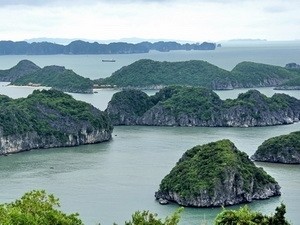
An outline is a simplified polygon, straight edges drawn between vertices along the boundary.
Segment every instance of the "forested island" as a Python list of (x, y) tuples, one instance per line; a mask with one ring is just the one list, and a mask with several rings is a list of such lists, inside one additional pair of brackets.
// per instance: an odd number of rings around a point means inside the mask
[(268, 87), (275, 87), (278, 89), (298, 89), (300, 86), (300, 70), (250, 62), (244, 62), (240, 63), (230, 72), (204, 61), (198, 60), (194, 60), (182, 62), (160, 62), (147, 59), (143, 59), (135, 62), (128, 66), (123, 67), (112, 74), (110, 77), (93, 80), (80, 76), (73, 71), (62, 66), (47, 66), (41, 68), (28, 60), (22, 60), (15, 66), (6, 70), (0, 70), (0, 81), (10, 82), (14, 85), (44, 86), (54, 88), (65, 92), (80, 93), (93, 93), (93, 86), (107, 88), (107, 87), (135, 89), (160, 89), (167, 86), (174, 85), (204, 87), (215, 90), (225, 90), (237, 88)]
[(58, 90), (66, 92), (77, 93), (93, 93), (93, 82), (89, 78), (85, 78), (77, 74), (73, 71), (61, 66), (46, 66), (43, 68), (41, 68), (32, 62), (28, 60), (22, 60), (15, 66), (7, 70), (0, 70), (0, 81), (9, 82), (13, 85), (22, 86), (42, 86), (51, 87)]
[(295, 70), (277, 66), (251, 62), (242, 62), (235, 66), (231, 71), (227, 71), (205, 61), (198, 60), (194, 60), (178, 62), (161, 62), (148, 59), (143, 59), (135, 62), (116, 71), (109, 77), (95, 81), (99, 85), (115, 85), (121, 88), (152, 89), (159, 89), (166, 86), (173, 85), (200, 86), (215, 90), (225, 90), (237, 88), (268, 87), (273, 87), (281, 85), (288, 81), (299, 78), (300, 76), (300, 70)]
[(110, 140), (113, 127), (107, 114), (97, 109), (90, 104), (73, 99), (70, 95), (64, 93), (56, 90), (36, 90), (26, 98), (12, 99), (4, 95), (0, 95), (0, 155), (3, 155), (33, 149), (73, 146), (85, 144), (97, 143)]
[[(297, 76), (296, 78), (289, 80), (274, 88), (277, 90), (300, 90), (300, 76)], [(296, 73), (300, 74), (300, 65), (295, 63), (289, 63), (287, 64), (286, 64), (285, 68), (293, 72), (298, 72)]]
[(237, 99), (233, 99), (221, 100), (219, 96), (211, 90), (205, 88), (195, 87), (170, 86), (162, 89), (154, 95), (150, 96), (139, 90), (124, 90), (114, 94), (106, 110), (110, 117), (114, 125), (140, 125), (163, 126), (194, 126), (217, 127), (237, 127), (266, 126), (286, 124), (290, 124), (300, 120), (300, 100), (285, 94), (275, 94), (270, 98), (262, 94), (256, 90), (251, 90), (245, 93), (240, 94)]
[(161, 41), (152, 43), (150, 42), (143, 42), (135, 44), (124, 42), (118, 42), (107, 44), (101, 44), (97, 42), (90, 43), (85, 41), (78, 40), (72, 42), (67, 45), (63, 45), (47, 42), (36, 42), (30, 43), (23, 41), (16, 42), (10, 41), (0, 41), (0, 55), (43, 55), (66, 54), (124, 54), (143, 53), (147, 53), (152, 50), (154, 50), (162, 52), (166, 52), (174, 50), (215, 50), (217, 44), (207, 42), (191, 44), (187, 43), (186, 44), (182, 44), (175, 42), (167, 42)]
[(183, 206), (202, 207), (208, 207), (232, 205), (246, 202), (250, 202), (256, 199), (266, 199), (270, 197), (280, 195), (280, 188), (277, 182), (261, 168), (256, 167), (254, 163), (249, 158), (247, 154), (238, 150), (230, 140), (221, 140), (216, 142), (194, 147), (186, 151), (171, 171), (161, 182), (159, 189), (155, 194), (156, 199), (161, 199), (175, 202)]
[(265, 141), (260, 145), (255, 153), (251, 158), (256, 161), (270, 162), (275, 163), (296, 164), (300, 164), (300, 131), (296, 131), (298, 132), (292, 132), (292, 133), (271, 138)]

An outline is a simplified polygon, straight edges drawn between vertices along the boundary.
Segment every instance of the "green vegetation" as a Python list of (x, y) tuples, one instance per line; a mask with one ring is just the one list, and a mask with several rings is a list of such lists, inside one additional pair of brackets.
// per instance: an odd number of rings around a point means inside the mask
[(275, 137), (273, 137), (263, 142), (258, 148), (253, 157), (259, 160), (266, 157), (270, 155), (273, 156), (281, 155), (285, 158), (291, 160), (297, 152), (300, 154), (300, 131), (296, 131), (298, 132), (293, 132), (287, 135), (283, 135)]
[(26, 193), (19, 199), (11, 203), (0, 204), (0, 224), (3, 225), (67, 225), (83, 225), (83, 222), (77, 217), (79, 216), (77, 213), (68, 215), (57, 209), (60, 207), (59, 200), (52, 195), (47, 195), (45, 191), (32, 191), (27, 193)]
[(235, 173), (236, 179), (242, 180), (242, 190), (250, 191), (252, 181), (254, 186), (254, 191), (258, 190), (265, 185), (269, 183), (275, 184), (277, 182), (261, 168), (257, 168), (253, 162), (249, 158), (246, 153), (240, 151), (235, 147), (233, 143), (228, 140), (223, 140), (214, 142), (200, 146), (196, 146), (186, 152), (167, 176), (161, 181), (159, 192), (167, 193), (171, 192), (176, 193), (181, 197), (186, 198), (192, 198), (197, 196), (202, 192), (214, 193), (216, 187), (224, 183), (224, 178), (225, 180), (229, 173)]
[(185, 87), (177, 86), (170, 86), (162, 89), (153, 96), (147, 96), (144, 92), (137, 90), (125, 90), (114, 94), (110, 102), (114, 106), (124, 113), (130, 113), (136, 116), (141, 116), (148, 110), (152, 107), (157, 104), (162, 104), (165, 108), (170, 109), (173, 114), (178, 115), (181, 113), (190, 113), (196, 115), (202, 116), (206, 114), (210, 114), (214, 108), (218, 109), (221, 104), (222, 106), (222, 101), (217, 94), (208, 89), (202, 88)]
[(243, 84), (244, 87), (263, 86), (262, 84), (268, 80), (272, 82), (267, 85), (268, 86), (276, 86), (280, 81), (284, 81), (295, 78), (296, 74), (292, 71), (289, 70), (282, 67), (264, 64), (251, 62), (242, 62), (235, 66), (233, 70), (231, 72), (233, 78), (239, 83)]
[(108, 117), (106, 114), (98, 110), (91, 105), (74, 99), (71, 96), (56, 90), (36, 90), (26, 98), (22, 98), (14, 100), (4, 96), (0, 96), (0, 128), (2, 131), (4, 136), (15, 134), (22, 134), (29, 131), (35, 131), (41, 135), (53, 135), (57, 137), (61, 137), (69, 134), (70, 133), (78, 132), (78, 124), (86, 123), (88, 127), (94, 127), (101, 130), (103, 129), (112, 130), (112, 126)]
[[(182, 87), (177, 89), (174, 86), (174, 90), (178, 90), (175, 92), (169, 98), (162, 102), (164, 107), (171, 110), (172, 114), (177, 116), (181, 114), (186, 114), (193, 115), (203, 120), (207, 120), (211, 118), (211, 115), (215, 112), (219, 111), (223, 103), (217, 94), (210, 90), (203, 88), (192, 88), (194, 87), (186, 88)], [(160, 95), (162, 94), (157, 94)]]
[(21, 60), (17, 65), (9, 69), (5, 70), (0, 70), (0, 81), (10, 82), (15, 80), (21, 77), (35, 72), (41, 69), (40, 68), (32, 62), (28, 60)]
[[(59, 210), (60, 206), (59, 199), (52, 194), (48, 194), (43, 190), (33, 190), (33, 191), (25, 193), (21, 198), (9, 203), (0, 204), (0, 224), (3, 225), (77, 225), (83, 225), (78, 213), (75, 213), (68, 215)], [(238, 210), (228, 210), (224, 209), (221, 213), (219, 213), (215, 219), (215, 225), (289, 225), (284, 216), (286, 212), (285, 205), (281, 204), (275, 211), (275, 214), (271, 216), (264, 215), (259, 212), (252, 211), (246, 206), (242, 207)], [(157, 214), (146, 211), (138, 211), (133, 214), (131, 220), (124, 223), (126, 225), (178, 225), (180, 222), (180, 215), (184, 208), (179, 208), (172, 214), (163, 220), (158, 218)]]
[(120, 87), (151, 88), (159, 88), (162, 86), (174, 85), (193, 86), (200, 86), (212, 89), (228, 89), (245, 87), (268, 86), (276, 86), (286, 81), (300, 76), (300, 74), (294, 71), (282, 67), (250, 62), (244, 62), (240, 63), (230, 72), (220, 68), (205, 61), (195, 60), (180, 62), (160, 62), (147, 59), (142, 59), (120, 69), (107, 78), (95, 81), (95, 83), (102, 85), (116, 85)]
[(170, 217), (166, 217), (164, 221), (160, 220), (162, 219), (157, 218), (157, 214), (154, 214), (148, 211), (144, 211), (142, 212), (138, 211), (133, 214), (132, 216), (132, 220), (128, 222), (125, 222), (125, 225), (176, 225), (179, 223), (180, 219), (180, 214), (183, 210), (183, 208), (180, 208), (174, 212)]
[(285, 82), (278, 87), (300, 87), (300, 76), (294, 79), (292, 79), (290, 80)]
[[(115, 125), (125, 124), (121, 120), (134, 121), (131, 125), (134, 125), (140, 121), (148, 121), (147, 125), (151, 125), (151, 121), (155, 121), (145, 112), (150, 111), (159, 116), (163, 126), (163, 119), (167, 116), (172, 116), (176, 120), (184, 117), (193, 120), (193, 126), (228, 126), (228, 121), (238, 124), (237, 126), (245, 124), (251, 126), (265, 125), (270, 121), (270, 117), (276, 117), (280, 123), (275, 120), (276, 124), (283, 123), (281, 112), (290, 110), (296, 113), (300, 108), (300, 103), (297, 99), (284, 94), (276, 94), (269, 98), (256, 90), (249, 90), (248, 92), (240, 94), (237, 99), (233, 99), (221, 100), (217, 94), (211, 90), (205, 88), (197, 87), (168, 86), (162, 89), (153, 96), (148, 96), (140, 90), (128, 90), (119, 92), (113, 95), (112, 99), (108, 105), (107, 111)], [(181, 125), (186, 126), (189, 120), (182, 120)], [(178, 125), (178, 121), (173, 125)]]
[(49, 87), (66, 92), (83, 93), (92, 93), (92, 89), (93, 83), (89, 78), (85, 78), (77, 74), (71, 70), (68, 70), (63, 67), (55, 66), (47, 66), (35, 72), (22, 77), (11, 83), (14, 85), (25, 85), (36, 84)]
[(111, 76), (100, 81), (99, 80), (100, 84), (105, 84), (116, 85), (120, 87), (153, 87), (157, 85), (161, 85), (165, 86), (172, 85), (179, 85), (202, 86), (212, 88), (211, 80), (221, 79), (219, 80), (229, 79), (230, 73), (207, 62), (198, 60), (194, 60), (183, 62), (160, 62), (146, 59), (142, 59), (128, 66), (123, 67), (119, 70), (115, 72)]
[(111, 103), (117, 105), (123, 111), (127, 113), (132, 113), (135, 115), (141, 116), (147, 110), (153, 106), (151, 99), (151, 98), (147, 97), (149, 96), (143, 92), (136, 90), (123, 90), (125, 91), (115, 93), (111, 99)]
[(215, 225), (287, 225), (291, 224), (287, 222), (284, 216), (286, 212), (285, 206), (286, 205), (282, 204), (280, 206), (275, 209), (275, 214), (271, 216), (263, 215), (262, 213), (258, 212), (252, 211), (246, 206), (241, 207), (239, 210), (225, 210), (225, 209), (220, 213), (217, 216), (215, 220)]

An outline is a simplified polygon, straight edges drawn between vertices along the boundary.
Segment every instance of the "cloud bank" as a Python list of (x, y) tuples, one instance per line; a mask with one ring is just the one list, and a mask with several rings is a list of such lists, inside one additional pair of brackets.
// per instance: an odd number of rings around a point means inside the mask
[(97, 40), (116, 39), (131, 37), (136, 37), (154, 39), (170, 39), (200, 41), (210, 40), (215, 41), (219, 40), (247, 38), (275, 40), (283, 40), (300, 39), (300, 15), (298, 11), (300, 7), (300, 0), (291, 0), (287, 3), (282, 0), (250, 0), (179, 0), (116, 0), (112, 1), (96, 0), (76, 0), (72, 1), (64, 0), (57, 1), (27, 0), (0, 0), (0, 20), (6, 22), (0, 24), (0, 40), (20, 40), (39, 37), (81, 38)]

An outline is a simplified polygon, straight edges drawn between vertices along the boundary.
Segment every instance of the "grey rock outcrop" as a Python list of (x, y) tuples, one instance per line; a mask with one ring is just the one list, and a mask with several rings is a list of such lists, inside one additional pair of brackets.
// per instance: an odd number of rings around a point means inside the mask
[(271, 197), (280, 195), (280, 185), (261, 168), (257, 168), (245, 153), (240, 152), (228, 139), (219, 141), (200, 146), (196, 146), (185, 153), (176, 165), (166, 177), (161, 182), (159, 190), (155, 194), (155, 199), (161, 199), (178, 203), (179, 205), (195, 207), (210, 207), (232, 205), (248, 202), (252, 202), (254, 200), (267, 199)]
[(265, 141), (260, 145), (255, 153), (251, 158), (255, 161), (269, 162), (273, 163), (296, 164), (300, 164), (300, 133), (299, 131), (297, 132), (293, 132), (287, 135), (283, 135), (271, 138)]
[[(299, 121), (300, 117), (300, 100), (294, 98), (283, 94), (275, 94), (272, 98), (268, 98), (257, 91), (253, 90), (241, 95), (236, 100), (227, 100), (223, 101), (213, 92), (205, 89), (197, 88), (171, 87), (163, 89), (156, 96), (144, 97), (141, 101), (146, 104), (138, 109), (139, 113), (137, 115), (135, 106), (129, 103), (134, 99), (135, 105), (139, 100), (137, 93), (138, 91), (131, 92), (127, 90), (126, 97), (122, 98), (123, 92), (116, 93), (108, 105), (106, 110), (111, 118), (114, 125), (140, 125), (163, 126), (194, 126), (217, 127), (240, 127), (267, 126), (289, 124)], [(174, 93), (163, 99), (158, 97), (169, 89), (173, 89)], [(201, 90), (205, 92), (203, 97), (198, 92)], [(191, 94), (189, 99), (184, 97)], [(181, 95), (184, 90), (188, 92)], [(147, 101), (150, 103), (145, 103)]]
[(224, 184), (215, 187), (212, 195), (208, 190), (200, 191), (198, 196), (192, 197), (183, 197), (179, 194), (171, 191), (167, 192), (163, 192), (159, 191), (155, 193), (155, 198), (169, 201), (178, 203), (179, 205), (191, 207), (218, 207), (223, 206), (234, 205), (242, 203), (251, 202), (254, 200), (260, 200), (269, 199), (270, 197), (277, 196), (281, 195), (280, 188), (279, 184), (268, 184), (258, 190), (254, 190), (254, 182), (251, 183), (251, 189), (248, 191), (243, 190), (243, 180), (236, 180), (235, 177), (238, 174), (233, 172), (234, 173), (229, 174), (228, 180), (225, 180)]
[(0, 155), (4, 155), (34, 149), (39, 149), (74, 146), (104, 142), (111, 139), (113, 128), (109, 118), (106, 113), (102, 112), (91, 105), (83, 102), (77, 101), (70, 96), (61, 92), (55, 90), (43, 91), (35, 91), (26, 98), (21, 101), (17, 99), (15, 100), (4, 97), (0, 98)]
[(5, 136), (0, 135), (0, 155), (5, 155), (19, 152), (26, 151), (33, 149), (43, 149), (59, 147), (68, 147), (81, 145), (88, 144), (98, 143), (110, 140), (111, 138), (111, 132), (106, 130), (95, 130), (87, 132), (87, 128), (82, 126), (82, 129), (77, 132), (74, 132), (71, 134), (66, 135), (66, 138), (62, 140), (62, 139), (57, 137), (53, 135), (40, 135), (36, 132), (29, 132), (21, 134), (17, 134)]
[(296, 63), (289, 63), (285, 65), (285, 68), (288, 69), (300, 69), (300, 65)]
[(286, 146), (288, 147), (283, 147), (280, 152), (274, 153), (270, 152), (262, 155), (258, 153), (257, 153), (250, 157), (255, 161), (268, 162), (274, 163), (293, 164), (300, 164), (300, 153), (298, 148), (292, 147)]
[(300, 90), (300, 86), (290, 86), (284, 85), (282, 86), (278, 86), (273, 89), (275, 90)]

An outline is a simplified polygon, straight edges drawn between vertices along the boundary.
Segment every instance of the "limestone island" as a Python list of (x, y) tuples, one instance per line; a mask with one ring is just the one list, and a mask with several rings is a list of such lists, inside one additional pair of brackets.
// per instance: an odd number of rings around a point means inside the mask
[(40, 149), (58, 147), (76, 146), (79, 145), (97, 143), (110, 140), (113, 127), (107, 114), (94, 107), (90, 104), (73, 99), (70, 95), (64, 93), (56, 90), (36, 90), (26, 98), (12, 99), (4, 95), (0, 95), (0, 155), (5, 155), (33, 149)]
[(51, 65), (53, 66), (45, 66), (44, 68), (40, 68), (32, 62), (28, 60), (22, 60), (15, 66), (7, 70), (0, 70), (0, 81), (9, 82), (13, 85), (22, 86), (42, 86), (51, 87), (57, 90), (65, 92), (76, 93), (86, 93), (90, 94), (93, 93), (93, 82), (89, 78), (85, 78), (77, 74), (73, 71), (65, 68), (66, 67)]
[(293, 132), (287, 135), (283, 135), (271, 138), (265, 141), (260, 145), (255, 153), (255, 154), (250, 158), (256, 161), (268, 162), (275, 163), (296, 164), (300, 164), (300, 131), (296, 131), (298, 132)]
[(300, 100), (289, 96), (285, 94), (274, 94), (271, 98), (267, 97), (256, 90), (251, 90), (245, 93), (240, 94), (237, 99), (233, 99), (221, 100), (217, 94), (211, 90), (205, 88), (195, 87), (170, 86), (162, 89), (154, 95), (150, 96), (139, 90), (124, 90), (114, 94), (106, 110), (114, 125), (139, 125), (162, 126), (191, 126), (214, 127), (242, 127), (265, 126), (290, 124), (300, 120)]
[(68, 55), (107, 54), (125, 54), (148, 53), (153, 50), (161, 52), (166, 52), (180, 50), (215, 50), (216, 46), (216, 43), (209, 42), (197, 43), (188, 43), (182, 44), (177, 42), (171, 41), (166, 41), (150, 42), (146, 41), (140, 42), (135, 44), (126, 42), (114, 42), (106, 44), (102, 43), (94, 42), (89, 42), (81, 40), (75, 40), (70, 43), (66, 45), (57, 44), (52, 42), (58, 41), (55, 39), (40, 38), (34, 39), (32, 43), (24, 41), (19, 41), (15, 42), (11, 41), (0, 41), (0, 55), (51, 55), (64, 54)]
[(102, 85), (114, 85), (120, 88), (151, 89), (159, 89), (171, 85), (194, 86), (198, 87), (200, 86), (215, 90), (226, 90), (238, 88), (269, 87), (276, 87), (286, 82), (300, 77), (300, 70), (295, 70), (283, 67), (259, 63), (249, 62), (242, 62), (238, 64), (230, 71), (225, 70), (205, 61), (199, 60), (195, 60), (175, 62), (161, 62), (148, 59), (141, 59), (116, 71), (109, 77), (102, 79), (94, 80), (95, 84)]
[(300, 77), (287, 81), (280, 85), (274, 88), (276, 90), (300, 90)]
[(191, 149), (186, 151), (176, 165), (167, 176), (165, 176), (161, 182), (159, 189), (155, 194), (156, 199), (171, 201), (183, 206), (198, 207), (209, 207), (233, 205), (271, 197), (280, 195), (280, 187), (276, 181), (261, 168), (256, 167), (254, 163), (249, 158), (246, 153), (239, 151), (231, 141), (227, 140), (222, 140), (200, 146), (196, 146)]

